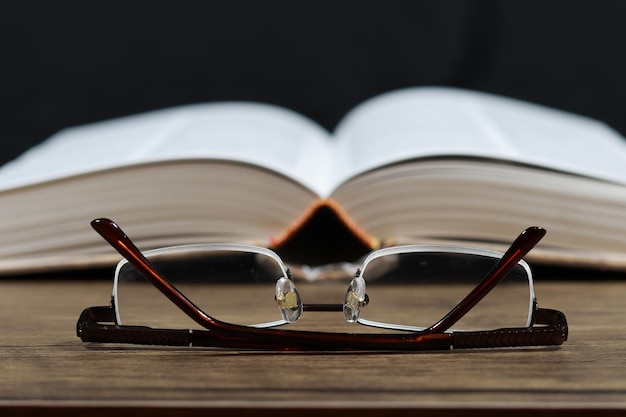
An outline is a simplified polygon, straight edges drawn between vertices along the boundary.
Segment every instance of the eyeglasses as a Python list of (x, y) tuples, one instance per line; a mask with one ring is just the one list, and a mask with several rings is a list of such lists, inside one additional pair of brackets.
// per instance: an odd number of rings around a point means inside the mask
[(563, 312), (537, 307), (530, 268), (523, 258), (545, 234), (545, 229), (534, 227), (525, 229), (504, 254), (484, 250), (446, 246), (408, 245), (377, 250), (366, 257), (354, 275), (345, 280), (321, 277), (317, 280), (295, 279), (276, 253), (262, 247), (228, 244), (185, 245), (141, 252), (118, 226), (110, 219), (96, 219), (91, 223), (94, 229), (125, 258), (117, 265), (111, 303), (107, 306), (86, 308), (77, 322), (77, 334), (85, 342), (117, 343), (224, 348), (232, 349), (337, 351), (351, 350), (406, 351), (559, 345), (567, 340), (568, 328)]

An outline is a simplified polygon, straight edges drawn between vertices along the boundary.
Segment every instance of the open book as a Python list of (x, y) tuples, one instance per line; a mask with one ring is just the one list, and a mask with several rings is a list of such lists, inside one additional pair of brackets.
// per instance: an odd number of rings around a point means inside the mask
[(120, 223), (142, 249), (175, 244), (217, 241), (251, 243), (273, 247), (288, 261), (311, 263), (349, 261), (380, 245), (440, 241), (503, 248), (525, 227), (539, 224), (549, 232), (534, 254), (539, 261), (612, 268), (626, 268), (626, 141), (605, 125), (590, 119), (497, 96), (446, 88), (409, 88), (373, 97), (347, 114), (332, 135), (312, 121), (289, 110), (261, 103), (234, 102), (187, 105), (64, 130), (0, 169), (0, 274), (98, 266), (119, 258), (88, 225), (94, 217), (109, 217)]

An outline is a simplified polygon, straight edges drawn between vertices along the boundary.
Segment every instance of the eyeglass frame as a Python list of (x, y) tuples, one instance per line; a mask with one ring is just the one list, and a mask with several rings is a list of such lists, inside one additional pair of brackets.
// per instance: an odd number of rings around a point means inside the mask
[[(568, 327), (565, 315), (558, 310), (539, 308), (533, 295), (533, 309), (529, 326), (475, 331), (458, 331), (449, 329), (468, 312), (500, 282), (544, 236), (546, 232), (542, 227), (529, 227), (522, 232), (483, 279), (468, 295), (440, 320), (424, 330), (398, 333), (339, 333), (246, 326), (229, 323), (215, 319), (199, 308), (155, 269), (144, 255), (116, 223), (109, 219), (99, 218), (91, 222), (92, 227), (144, 277), (181, 310), (205, 329), (159, 329), (150, 327), (119, 324), (119, 317), (113, 296), (110, 305), (86, 308), (81, 314), (76, 327), (77, 335), (83, 342), (136, 344), (145, 345), (180, 346), (283, 351), (414, 351), (509, 347), (554, 346), (563, 344), (568, 338)], [(335, 311), (337, 306), (319, 304), (302, 306), (305, 311)], [(279, 261), (282, 269), (285, 265), (274, 252), (264, 249)], [(292, 279), (289, 270), (285, 268), (287, 278)]]

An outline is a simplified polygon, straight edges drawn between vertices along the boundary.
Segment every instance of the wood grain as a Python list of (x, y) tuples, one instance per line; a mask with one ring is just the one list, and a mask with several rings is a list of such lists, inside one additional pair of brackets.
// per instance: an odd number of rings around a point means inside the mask
[(568, 415), (626, 415), (626, 282), (538, 282), (536, 292), (540, 306), (562, 310), (570, 322), (570, 339), (562, 347), (554, 348), (455, 351), (440, 353), (269, 353), (222, 351), (199, 349), (84, 344), (75, 336), (75, 322), (84, 307), (108, 304), (111, 288), (110, 282), (76, 280), (65, 282), (0, 282), (0, 412), (4, 415), (52, 414), (75, 415), (103, 415), (115, 412), (138, 415), (159, 414), (206, 415), (207, 410), (216, 415), (255, 415), (296, 414), (300, 416), (326, 414), (393, 415), (485, 415), (550, 415), (561, 412)]

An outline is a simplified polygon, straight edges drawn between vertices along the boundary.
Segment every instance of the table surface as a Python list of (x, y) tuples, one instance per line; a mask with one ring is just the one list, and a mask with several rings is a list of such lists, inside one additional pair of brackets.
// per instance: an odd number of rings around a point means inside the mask
[(75, 325), (82, 308), (109, 303), (111, 282), (98, 280), (44, 281), (6, 281), (0, 281), (0, 365), (0, 414), (5, 415), (55, 414), (70, 415), (103, 415), (122, 411), (127, 415), (152, 415), (176, 413), (180, 415), (206, 415), (208, 410), (215, 414), (244, 416), (295, 413), (299, 416), (326, 414), (393, 415), (484, 415), (550, 415), (560, 413), (571, 415), (626, 415), (626, 281), (539, 281), (535, 287), (539, 306), (558, 309), (566, 313), (570, 330), (569, 340), (562, 347), (411, 353), (293, 353), (243, 352), (188, 348), (166, 348), (124, 345), (103, 345), (83, 343), (76, 336)]

